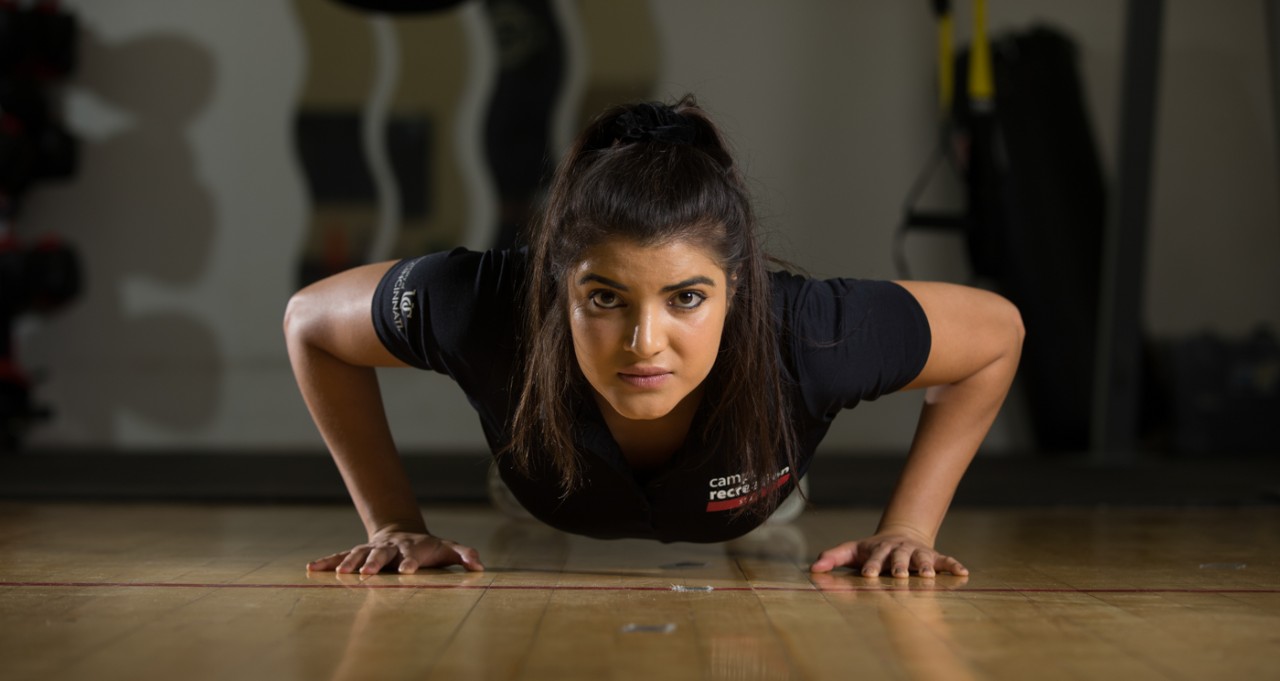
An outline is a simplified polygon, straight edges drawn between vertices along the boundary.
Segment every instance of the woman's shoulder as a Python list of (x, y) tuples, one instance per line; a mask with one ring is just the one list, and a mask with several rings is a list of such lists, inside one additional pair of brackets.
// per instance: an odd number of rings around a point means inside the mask
[(914, 299), (908, 291), (896, 282), (882, 279), (846, 277), (820, 278), (790, 270), (770, 271), (770, 288), (775, 309), (806, 308), (813, 305), (838, 304), (845, 306), (865, 307), (880, 302), (892, 302), (913, 306)]
[(798, 311), (807, 309), (815, 305), (821, 306), (836, 303), (849, 303), (884, 294), (887, 288), (901, 288), (888, 281), (849, 277), (822, 278), (791, 270), (770, 271), (770, 290), (775, 310), (787, 310)]
[(402, 262), (414, 263), (443, 274), (464, 274), (470, 272), (490, 270), (499, 273), (513, 267), (522, 267), (527, 258), (526, 248), (511, 248), (478, 250), (460, 246), (450, 249), (445, 249), (419, 255), (403, 258)]
[(815, 414), (829, 414), (902, 387), (918, 373), (928, 355), (930, 339), (929, 325), (918, 302), (903, 286), (888, 280), (845, 278), (819, 279), (790, 272), (779, 272), (772, 275), (774, 310), (783, 357), (805, 390), (805, 400)]
[(413, 365), (443, 368), (449, 356), (468, 354), (485, 348), (496, 339), (515, 337), (517, 310), (524, 286), (524, 254), (518, 251), (499, 250), (479, 251), (456, 248), (403, 259), (387, 271), (375, 292), (373, 312), (375, 325), (387, 345), (402, 350), (397, 354)]
[(491, 294), (501, 295), (520, 288), (525, 275), (527, 257), (524, 249), (504, 249), (474, 250), (462, 247), (405, 258), (388, 272), (387, 279), (396, 280), (402, 285), (411, 281), (419, 286), (429, 286), (452, 290), (453, 295), (468, 297), (473, 296), (481, 297)]

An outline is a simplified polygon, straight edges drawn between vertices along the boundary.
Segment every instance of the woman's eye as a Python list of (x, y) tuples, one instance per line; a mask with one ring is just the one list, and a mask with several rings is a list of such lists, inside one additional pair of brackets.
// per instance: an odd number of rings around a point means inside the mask
[(622, 302), (620, 298), (615, 292), (607, 290), (597, 290), (590, 293), (590, 300), (596, 306), (605, 309), (612, 309), (620, 306)]
[(683, 291), (676, 294), (673, 300), (674, 307), (685, 309), (694, 309), (701, 305), (706, 298), (704, 295), (695, 291)]

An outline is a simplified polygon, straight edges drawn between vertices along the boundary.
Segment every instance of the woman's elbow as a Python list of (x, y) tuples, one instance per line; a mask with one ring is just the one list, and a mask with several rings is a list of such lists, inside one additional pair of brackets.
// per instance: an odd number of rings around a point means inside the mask
[(282, 325), (287, 346), (292, 349), (302, 345), (310, 344), (313, 340), (318, 321), (318, 316), (314, 296), (310, 295), (306, 288), (292, 295), (286, 305)]
[(1020, 356), (1026, 335), (1026, 330), (1021, 313), (1017, 306), (1007, 299), (1001, 297), (1002, 304), (1001, 317), (1001, 326), (1005, 329), (1004, 336), (1006, 344), (1005, 355), (1012, 358), (1016, 365)]

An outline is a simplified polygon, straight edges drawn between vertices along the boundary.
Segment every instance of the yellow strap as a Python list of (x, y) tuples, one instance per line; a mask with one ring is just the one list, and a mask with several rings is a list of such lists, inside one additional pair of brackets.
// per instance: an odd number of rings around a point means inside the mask
[(973, 6), (974, 20), (974, 31), (970, 56), (968, 80), (968, 92), (971, 106), (989, 105), (993, 98), (995, 88), (991, 53), (986, 31), (986, 0), (974, 0)]
[(954, 90), (954, 77), (953, 24), (951, 13), (939, 16), (938, 25), (938, 89), (939, 105), (944, 118), (948, 115), (952, 102)]

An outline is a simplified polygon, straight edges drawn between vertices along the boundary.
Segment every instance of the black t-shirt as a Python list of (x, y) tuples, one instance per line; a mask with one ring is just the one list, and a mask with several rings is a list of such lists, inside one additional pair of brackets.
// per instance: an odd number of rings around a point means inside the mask
[[(839, 411), (901, 388), (917, 376), (929, 355), (931, 337), (927, 320), (917, 301), (903, 288), (891, 282), (847, 279), (817, 280), (786, 273), (770, 275), (782, 362), (792, 392), (793, 412), (800, 445), (796, 471), (783, 468), (763, 485), (788, 491), (806, 471), (816, 449)], [(374, 294), (373, 319), (379, 338), (396, 357), (413, 366), (446, 374), (456, 381), (477, 413), (490, 448), (496, 452), (509, 440), (509, 426), (519, 392), (519, 310), (527, 257), (522, 251), (475, 252), (459, 249), (401, 261), (388, 272)], [(702, 440), (705, 411), (698, 412), (685, 445), (660, 472), (639, 474), (629, 467), (593, 399), (584, 394), (576, 400), (584, 485), (566, 497), (552, 465), (540, 466), (528, 476), (517, 471), (508, 456), (495, 458), (503, 479), (520, 502), (538, 519), (565, 531), (601, 538), (637, 537), (668, 541), (716, 542), (740, 536), (759, 524), (758, 514), (730, 512), (758, 498), (760, 486), (733, 468), (724, 452), (713, 451)]]

